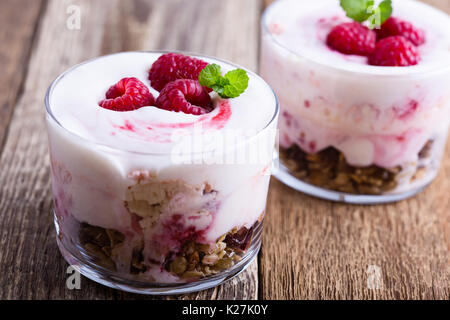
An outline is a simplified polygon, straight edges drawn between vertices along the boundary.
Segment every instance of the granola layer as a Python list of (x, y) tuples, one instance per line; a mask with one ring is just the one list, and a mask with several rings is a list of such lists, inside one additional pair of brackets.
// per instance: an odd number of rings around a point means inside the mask
[[(253, 239), (253, 233), (256, 228), (260, 227), (261, 222), (258, 222), (249, 229), (245, 227), (235, 228), (226, 234), (220, 237), (215, 243), (207, 244), (197, 242), (190, 240), (183, 243), (179, 252), (171, 252), (167, 255), (166, 260), (161, 267), (175, 276), (185, 280), (194, 280), (219, 273), (232, 267), (239, 261), (240, 261), (250, 246)], [(120, 251), (125, 239), (125, 235), (116, 230), (102, 228), (90, 225), (86, 223), (81, 223), (79, 229), (79, 240), (81, 245), (97, 264), (112, 271), (117, 271), (119, 265), (124, 263), (115, 252)], [(161, 266), (144, 260), (143, 246), (136, 246), (132, 251), (132, 261), (129, 269), (129, 273), (135, 275), (143, 275), (152, 268)]]
[[(329, 147), (317, 153), (311, 154), (304, 151), (295, 144), (288, 148), (280, 148), (280, 156), (284, 164), (290, 171), (295, 176), (299, 179), (319, 187), (326, 189), (355, 194), (359, 194), (378, 195), (394, 191), (399, 185), (401, 179), (403, 184), (405, 167), (400, 165), (392, 168), (384, 168), (374, 165), (363, 167), (352, 166), (347, 162), (343, 153), (333, 147)], [(427, 167), (418, 165), (415, 169), (409, 180), (411, 183), (423, 177), (426, 173)], [(419, 159), (426, 159), (430, 157), (431, 149), (433, 145), (433, 141), (429, 140), (421, 150), (418, 155)]]

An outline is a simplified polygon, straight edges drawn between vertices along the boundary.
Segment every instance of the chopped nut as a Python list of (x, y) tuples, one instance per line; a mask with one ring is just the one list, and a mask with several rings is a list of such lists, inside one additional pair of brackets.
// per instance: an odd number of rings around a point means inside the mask
[(179, 275), (183, 274), (186, 270), (187, 266), (187, 260), (183, 257), (177, 257), (170, 265), (171, 272), (175, 273), (175, 274)]
[(223, 270), (231, 268), (234, 264), (234, 262), (232, 258), (228, 257), (224, 257), (224, 258), (218, 261), (214, 266), (216, 269)]
[(83, 247), (90, 253), (97, 258), (96, 261), (98, 264), (108, 269), (114, 270), (115, 272), (116, 268), (115, 263), (105, 254), (101, 248), (93, 244), (89, 243), (88, 243)]
[(419, 158), (421, 159), (430, 157), (431, 151), (431, 149), (433, 145), (434, 140), (429, 140), (424, 146), (419, 153)]
[[(186, 242), (173, 260), (170, 260), (164, 263), (166, 270), (184, 279), (192, 279), (199, 278), (216, 274), (232, 267), (238, 261), (242, 259), (241, 254), (245, 252), (250, 244), (254, 227), (262, 221), (258, 221), (249, 229), (245, 227), (235, 228), (231, 231), (221, 236), (216, 243), (210, 244), (197, 243), (193, 241)], [(117, 250), (122, 245), (125, 240), (125, 236), (117, 230), (106, 229), (92, 226), (85, 223), (80, 225), (79, 235), (80, 241), (87, 253), (93, 256), (98, 264), (115, 271), (121, 264), (116, 265), (115, 259), (118, 259)], [(140, 274), (147, 270), (142, 251), (143, 247), (143, 243), (138, 243), (133, 250), (130, 265), (130, 274)]]
[(219, 258), (216, 254), (212, 254), (210, 255), (205, 255), (202, 260), (202, 263), (206, 265), (214, 265), (219, 259)]
[(97, 227), (84, 223), (80, 224), (79, 235), (80, 243), (89, 254), (95, 257), (96, 263), (104, 267), (116, 271), (116, 265), (112, 257), (112, 253), (113, 249), (121, 245), (125, 241), (125, 236), (117, 230), (107, 229)]
[(142, 261), (143, 259), (142, 254), (140, 250), (135, 250), (133, 253), (132, 261), (131, 264), (131, 268), (130, 272), (133, 274), (137, 274), (146, 270), (146, 268)]
[(199, 251), (206, 254), (210, 254), (214, 252), (214, 246), (208, 245), (210, 244), (197, 244), (196, 246)]
[[(250, 244), (254, 228), (262, 221), (258, 221), (249, 230), (245, 227), (238, 228), (234, 228), (226, 234), (220, 237), (217, 242), (213, 245), (198, 243), (191, 241), (183, 245), (181, 251), (175, 259), (168, 263), (166, 269), (175, 274), (180, 275), (180, 270), (183, 270), (181, 278), (191, 278), (202, 277), (216, 274), (224, 270), (231, 268), (238, 261), (242, 259), (242, 254), (244, 254)], [(180, 262), (182, 267), (178, 269)]]
[(388, 185), (393, 190), (396, 186), (395, 179), (395, 175), (394, 171), (399, 168), (385, 169), (374, 166), (361, 168), (352, 166), (347, 163), (343, 154), (334, 148), (331, 147), (314, 154), (308, 154), (303, 151), (297, 146), (293, 146), (289, 148), (280, 150), (280, 155), (286, 165), (296, 177), (307, 182), (323, 188), (350, 193), (361, 193), (378, 194), (383, 192), (380, 188)]
[[(225, 243), (221, 241), (217, 243), (216, 246), (216, 251), (215, 251), (216, 253), (219, 252), (223, 251), (226, 247), (227, 246), (226, 243)], [(225, 235), (222, 240), (223, 240), (227, 237)]]
[(200, 261), (199, 253), (196, 251), (189, 255), (188, 259), (188, 263), (187, 270), (194, 270), (199, 263)]
[(203, 272), (199, 271), (186, 271), (182, 276), (182, 278), (186, 279), (199, 278), (204, 277), (205, 275)]
[[(391, 168), (382, 168), (374, 165), (366, 167), (358, 167), (352, 166), (347, 163), (343, 154), (333, 147), (330, 147), (314, 154), (309, 154), (300, 149), (297, 145), (286, 149), (280, 148), (280, 155), (285, 165), (297, 178), (326, 189), (336, 190), (337, 191), (358, 194), (371, 194), (375, 195), (384, 193), (392, 190), (397, 187), (397, 178), (401, 176), (402, 167), (398, 166)], [(433, 141), (429, 140), (419, 153), (419, 159), (430, 157)], [(423, 172), (422, 168), (418, 168), (416, 173), (412, 179), (419, 179), (423, 177)]]
[(125, 237), (123, 234), (115, 230), (110, 229), (106, 229), (105, 231), (108, 237), (110, 242), (109, 246), (112, 247), (121, 243), (124, 241)]
[(411, 181), (415, 181), (416, 180), (421, 179), (425, 176), (427, 171), (426, 168), (422, 167), (418, 169), (416, 173), (415, 173), (413, 177), (411, 177)]
[(227, 251), (223, 250), (217, 254), (219, 259), (222, 259), (226, 253), (226, 252)]

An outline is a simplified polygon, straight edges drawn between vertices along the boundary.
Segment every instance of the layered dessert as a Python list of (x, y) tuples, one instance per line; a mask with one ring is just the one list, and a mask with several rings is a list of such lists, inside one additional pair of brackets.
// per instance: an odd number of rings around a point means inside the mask
[[(274, 89), (279, 99), (281, 108), (280, 125), (280, 154), (283, 164), (291, 175), (304, 182), (329, 190), (350, 194), (375, 195), (396, 195), (421, 189), (433, 179), (437, 173), (445, 145), (449, 123), (450, 107), (450, 19), (448, 15), (420, 2), (410, 0), (384, 1), (379, 8), (368, 7), (366, 11), (356, 12), (346, 6), (352, 1), (325, 0), (309, 1), (279, 0), (267, 9), (262, 22), (261, 75)], [(379, 16), (366, 13), (377, 12)]]
[(191, 283), (233, 270), (258, 251), (270, 175), (278, 108), (275, 96), (269, 86), (255, 74), (225, 62), (210, 58), (189, 56), (176, 53), (128, 52), (101, 57), (72, 68), (57, 79), (49, 89), (46, 101), (55, 214), (60, 248), (68, 262), (88, 268), (102, 277), (143, 282), (150, 285)]

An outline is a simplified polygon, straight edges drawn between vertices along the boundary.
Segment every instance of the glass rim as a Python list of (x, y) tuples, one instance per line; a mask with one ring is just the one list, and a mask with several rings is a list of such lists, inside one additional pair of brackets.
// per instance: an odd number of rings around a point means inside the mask
[[(315, 64), (321, 67), (328, 68), (336, 72), (340, 72), (345, 74), (370, 76), (373, 77), (388, 77), (398, 79), (411, 76), (417, 76), (424, 77), (436, 74), (450, 72), (450, 62), (446, 65), (434, 64), (428, 67), (430, 69), (425, 69), (423, 65), (418, 65), (406, 67), (373, 66), (367, 65), (367, 70), (355, 70), (338, 67), (339, 66), (324, 63), (317, 61), (298, 52), (296, 52), (288, 46), (282, 43), (269, 31), (268, 24), (268, 13), (281, 3), (291, 1), (298, 2), (294, 0), (278, 0), (271, 3), (264, 11), (260, 20), (262, 35), (266, 34), (269, 35), (271, 41), (283, 50), (299, 58), (307, 60), (310, 63)], [(421, 5), (433, 10), (441, 14), (446, 14), (445, 12), (423, 2), (416, 2)]]
[[(176, 53), (192, 56), (198, 58), (204, 58), (218, 61), (236, 68), (239, 68), (244, 70), (251, 75), (263, 82), (265, 86), (269, 89), (273, 96), (275, 105), (274, 112), (272, 116), (265, 126), (260, 129), (254, 134), (249, 136), (233, 145), (233, 147), (237, 147), (254, 139), (270, 128), (270, 127), (277, 118), (280, 111), (278, 98), (273, 89), (263, 78), (256, 73), (246, 68), (239, 65), (223, 59), (203, 54), (193, 52), (178, 50), (142, 50), (140, 51), (124, 51), (100, 56), (89, 59), (74, 65), (60, 74), (52, 81), (47, 90), (44, 98), (46, 113), (56, 124), (59, 127), (65, 132), (79, 140), (95, 146), (106, 151), (118, 153), (123, 153), (139, 155), (167, 156), (171, 154), (171, 151), (153, 152), (148, 152), (124, 149), (115, 147), (105, 143), (95, 141), (82, 136), (68, 129), (60, 123), (54, 114), (50, 105), (50, 97), (53, 91), (53, 90), (62, 78), (77, 68), (81, 66), (105, 57), (129, 53), (153, 53), (157, 54)], [(211, 149), (207, 151), (198, 151), (187, 153), (191, 155), (202, 154), (206, 152), (211, 152)], [(219, 151), (223, 152), (228, 149), (225, 148), (221, 149), (214, 149), (213, 151)]]

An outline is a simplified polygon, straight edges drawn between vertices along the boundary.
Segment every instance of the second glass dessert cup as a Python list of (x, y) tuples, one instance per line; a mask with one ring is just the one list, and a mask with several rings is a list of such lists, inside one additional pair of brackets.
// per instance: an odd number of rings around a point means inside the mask
[[(185, 153), (186, 143), (200, 137), (190, 136), (184, 132), (180, 141), (170, 152), (136, 152), (88, 140), (65, 128), (54, 114), (53, 97), (63, 79), (75, 70), (77, 66), (57, 78), (47, 92), (46, 100), (47, 120), (50, 151), (55, 223), (59, 248), (66, 260), (85, 276), (107, 286), (136, 293), (153, 294), (178, 294), (206, 289), (217, 285), (238, 274), (257, 256), (261, 243), (261, 235), (271, 168), (278, 115), (277, 100), (272, 90), (256, 75), (248, 71), (252, 81), (260, 81), (273, 99), (270, 121), (260, 130), (244, 139), (236, 139), (219, 149), (197, 150)], [(247, 154), (257, 150), (256, 159), (245, 157), (236, 160), (242, 153)], [(221, 108), (227, 108), (227, 103), (218, 105), (220, 116)], [(81, 65), (85, 67), (91, 63), (95, 63), (95, 59)], [(215, 60), (221, 65), (229, 63), (219, 60)]]
[[(379, 203), (397, 201), (411, 196), (419, 192), (434, 179), (438, 171), (446, 144), (450, 117), (450, 60), (442, 64), (428, 63), (412, 67), (378, 67), (346, 62), (341, 65), (336, 60), (327, 64), (326, 59), (317, 59), (312, 55), (304, 54), (280, 41), (277, 36), (284, 32), (281, 18), (285, 12), (303, 12), (298, 8), (312, 6), (309, 2), (302, 3), (290, 0), (274, 2), (266, 11), (262, 20), (262, 40), (260, 60), (260, 74), (274, 89), (280, 101), (280, 165), (275, 177), (295, 189), (324, 199), (353, 203)], [(444, 15), (431, 8), (426, 8), (445, 21)], [(328, 49), (325, 44), (316, 53)], [(317, 17), (322, 21), (326, 24), (325, 18)]]

